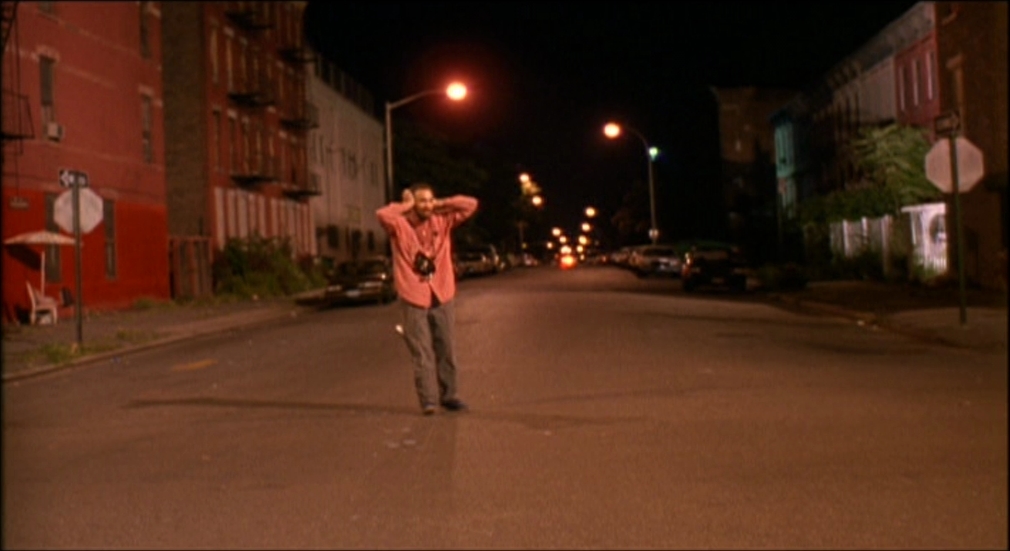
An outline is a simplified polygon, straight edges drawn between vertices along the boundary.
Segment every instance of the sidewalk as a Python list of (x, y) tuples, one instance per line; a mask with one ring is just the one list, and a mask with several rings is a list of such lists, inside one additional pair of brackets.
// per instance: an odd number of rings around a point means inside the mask
[[(75, 317), (61, 318), (57, 325), (5, 327), (3, 337), (3, 382), (11, 381), (83, 364), (115, 359), (126, 354), (199, 336), (254, 326), (301, 315), (315, 309), (313, 298), (317, 293), (310, 292), (294, 297), (226, 303), (181, 305), (169, 304), (140, 309), (92, 314), (82, 321), (83, 354), (71, 353), (77, 339), (77, 326)], [(957, 289), (933, 289), (876, 282), (838, 281), (810, 283), (804, 290), (756, 294), (775, 304), (809, 313), (847, 318), (854, 322), (943, 345), (989, 352), (1005, 352), (1007, 348), (1007, 301), (1005, 293), (970, 290), (967, 294), (966, 325), (960, 324), (960, 297)]]
[(61, 317), (57, 325), (17, 326), (3, 328), (2, 379), (6, 382), (83, 364), (116, 359), (122, 355), (197, 337), (264, 324), (284, 318), (296, 317), (315, 308), (312, 303), (313, 292), (294, 297), (226, 302), (183, 304), (166, 303), (140, 309), (88, 313), (81, 322), (83, 353), (76, 353), (77, 323), (73, 315)]
[(1007, 350), (1008, 318), (1006, 293), (968, 289), (965, 294), (965, 324), (961, 325), (961, 297), (958, 288), (936, 288), (868, 281), (811, 282), (804, 290), (768, 294), (769, 298), (794, 308), (847, 318), (857, 323), (948, 346), (994, 352)]

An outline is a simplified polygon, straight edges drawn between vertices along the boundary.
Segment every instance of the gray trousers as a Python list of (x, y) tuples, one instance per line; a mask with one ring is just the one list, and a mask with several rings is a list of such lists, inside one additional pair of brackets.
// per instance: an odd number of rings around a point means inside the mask
[(421, 405), (439, 403), (456, 398), (456, 362), (454, 352), (454, 300), (428, 309), (419, 307), (403, 302), (404, 330), (405, 339), (412, 358), (416, 391)]

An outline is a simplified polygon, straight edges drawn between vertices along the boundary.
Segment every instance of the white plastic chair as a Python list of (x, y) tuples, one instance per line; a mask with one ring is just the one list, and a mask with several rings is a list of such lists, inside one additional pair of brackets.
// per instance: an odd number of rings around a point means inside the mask
[(31, 309), (29, 319), (31, 325), (35, 325), (45, 319), (51, 320), (51, 324), (56, 324), (58, 320), (58, 303), (56, 299), (39, 293), (27, 280), (26, 284), (31, 305)]

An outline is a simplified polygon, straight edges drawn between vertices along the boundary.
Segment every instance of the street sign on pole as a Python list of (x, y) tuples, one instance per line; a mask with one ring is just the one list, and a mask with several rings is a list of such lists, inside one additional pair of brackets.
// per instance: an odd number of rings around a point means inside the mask
[(958, 188), (961, 193), (967, 193), (984, 177), (983, 155), (980, 149), (964, 137), (959, 136), (940, 139), (935, 143), (927, 154), (925, 160), (925, 170), (927, 178), (938, 188), (945, 193), (953, 193), (953, 176), (951, 158), (956, 154)]
[(82, 255), (82, 234), (89, 232), (103, 220), (103, 203), (101, 197), (88, 188), (89, 180), (86, 172), (69, 169), (59, 169), (58, 176), (61, 186), (71, 188), (59, 195), (54, 204), (54, 220), (62, 229), (74, 235), (76, 243), (75, 250), (76, 294), (75, 314), (76, 320), (76, 347), (79, 351), (83, 345), (83, 336)]
[[(89, 188), (76, 188), (79, 194), (80, 208), (80, 220), (82, 233), (90, 233), (103, 219), (103, 201), (101, 197)], [(53, 207), (54, 222), (62, 229), (68, 233), (74, 233), (74, 216), (73, 201), (74, 189), (64, 191), (58, 196)]]

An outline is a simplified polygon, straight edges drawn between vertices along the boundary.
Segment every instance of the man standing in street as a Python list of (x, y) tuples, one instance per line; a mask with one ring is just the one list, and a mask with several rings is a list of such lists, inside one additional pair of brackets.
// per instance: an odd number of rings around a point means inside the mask
[(459, 195), (437, 200), (431, 186), (426, 183), (418, 183), (403, 191), (402, 202), (392, 203), (377, 210), (375, 214), (389, 236), (393, 259), (395, 284), (403, 310), (403, 333), (413, 361), (415, 385), (424, 415), (434, 415), (439, 404), (448, 411), (463, 411), (468, 407), (457, 397), (454, 345), (454, 302), (456, 284), (451, 255), (451, 231), (472, 216), (479, 203), (474, 197)]

